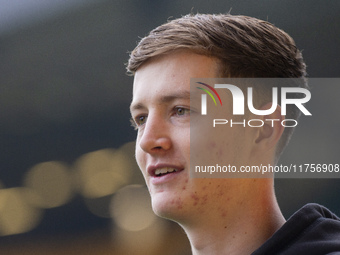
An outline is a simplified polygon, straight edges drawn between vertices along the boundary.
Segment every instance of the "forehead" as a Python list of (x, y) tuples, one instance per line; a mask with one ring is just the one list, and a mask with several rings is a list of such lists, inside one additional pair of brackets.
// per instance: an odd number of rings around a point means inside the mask
[(156, 96), (163, 97), (169, 94), (174, 94), (181, 95), (181, 93), (189, 93), (190, 89), (190, 78), (212, 78), (216, 76), (217, 70), (217, 61), (213, 58), (189, 52), (183, 52), (183, 51), (153, 58), (140, 67), (135, 74), (133, 89), (133, 103), (140, 100), (150, 100)]

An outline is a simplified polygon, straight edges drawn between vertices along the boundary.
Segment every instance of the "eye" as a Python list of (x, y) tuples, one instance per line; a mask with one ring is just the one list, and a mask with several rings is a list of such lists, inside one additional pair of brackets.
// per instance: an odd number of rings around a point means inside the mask
[(190, 114), (190, 110), (186, 108), (182, 107), (176, 107), (175, 110), (176, 114), (180, 116), (184, 116), (185, 115)]
[(136, 119), (137, 126), (138, 125), (143, 125), (146, 121), (147, 117), (145, 116), (138, 116)]
[(147, 116), (143, 115), (141, 115), (134, 118), (131, 118), (130, 123), (131, 121), (132, 126), (136, 129), (140, 126), (144, 124), (145, 124), (146, 120), (147, 120)]

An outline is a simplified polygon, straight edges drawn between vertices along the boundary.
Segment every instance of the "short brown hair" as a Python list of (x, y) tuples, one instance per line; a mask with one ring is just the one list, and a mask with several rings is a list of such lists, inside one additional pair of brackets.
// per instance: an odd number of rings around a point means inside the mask
[[(190, 14), (178, 19), (172, 20), (156, 28), (140, 41), (136, 48), (131, 52), (127, 67), (129, 73), (134, 74), (140, 66), (144, 64), (149, 60), (157, 56), (168, 54), (177, 50), (188, 50), (195, 53), (215, 58), (219, 60), (219, 77), (250, 78), (301, 78), (303, 81), (300, 86), (307, 87), (306, 78), (306, 66), (303, 60), (301, 52), (297, 48), (293, 39), (286, 33), (269, 22), (246, 16), (236, 16), (228, 14), (221, 14), (217, 15), (207, 14)], [(282, 137), (277, 147), (277, 156), (280, 154), (288, 142), (293, 132), (293, 128), (286, 128)], [(298, 119), (300, 112), (297, 108), (287, 106), (287, 119)], [(267, 97), (263, 99), (264, 102), (272, 99)]]

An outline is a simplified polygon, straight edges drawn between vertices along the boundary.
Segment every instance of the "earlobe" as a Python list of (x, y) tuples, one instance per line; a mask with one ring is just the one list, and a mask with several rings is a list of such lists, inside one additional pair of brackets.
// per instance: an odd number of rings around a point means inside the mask
[[(259, 128), (255, 142), (257, 146), (260, 146), (267, 150), (272, 148), (276, 146), (276, 145), (280, 139), (284, 130), (284, 128), (281, 124), (281, 122), (285, 119), (283, 115), (281, 115), (281, 107), (278, 105), (276, 109), (272, 114), (268, 115), (262, 116), (263, 126)], [(267, 104), (260, 108), (262, 109), (269, 109), (271, 105), (271, 103)]]

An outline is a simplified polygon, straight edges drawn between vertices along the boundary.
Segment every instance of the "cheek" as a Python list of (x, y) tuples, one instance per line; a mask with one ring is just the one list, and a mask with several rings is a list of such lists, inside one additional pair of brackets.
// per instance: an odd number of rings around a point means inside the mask
[[(184, 141), (184, 143), (182, 143), (182, 150), (184, 154), (184, 155), (187, 159), (188, 161), (190, 158), (190, 135), (189, 137), (188, 135), (189, 139), (187, 137), (183, 139)], [(190, 163), (190, 162), (191, 161), (187, 162)]]
[(136, 144), (135, 155), (136, 161), (139, 167), (143, 174), (144, 174), (146, 165), (145, 167), (146, 162), (145, 164), (145, 159), (143, 151), (138, 144), (138, 141)]
[(177, 157), (185, 159), (188, 164), (190, 163), (190, 148), (192, 144), (190, 142), (190, 127), (186, 128), (187, 129), (182, 128), (178, 129), (174, 129), (169, 136), (170, 137), (172, 146), (171, 151), (168, 151), (169, 155), (174, 154), (176, 158)]
[(223, 158), (225, 158), (225, 156), (229, 154), (230, 156), (230, 153), (227, 153), (228, 149), (228, 143), (222, 140), (223, 141), (216, 142), (214, 141), (209, 141), (207, 144), (206, 148), (210, 155), (210, 157), (213, 157), (219, 160)]
[(207, 165), (216, 165), (218, 162), (219, 164), (226, 163), (230, 163), (230, 160), (232, 160), (234, 156), (234, 149), (236, 145), (234, 145), (232, 140), (230, 136), (225, 134), (221, 134), (217, 132), (207, 137), (209, 139), (205, 139), (203, 144), (202, 145), (201, 149), (194, 149), (199, 152), (198, 155), (202, 157), (203, 154), (206, 159), (207, 159), (206, 164)]

